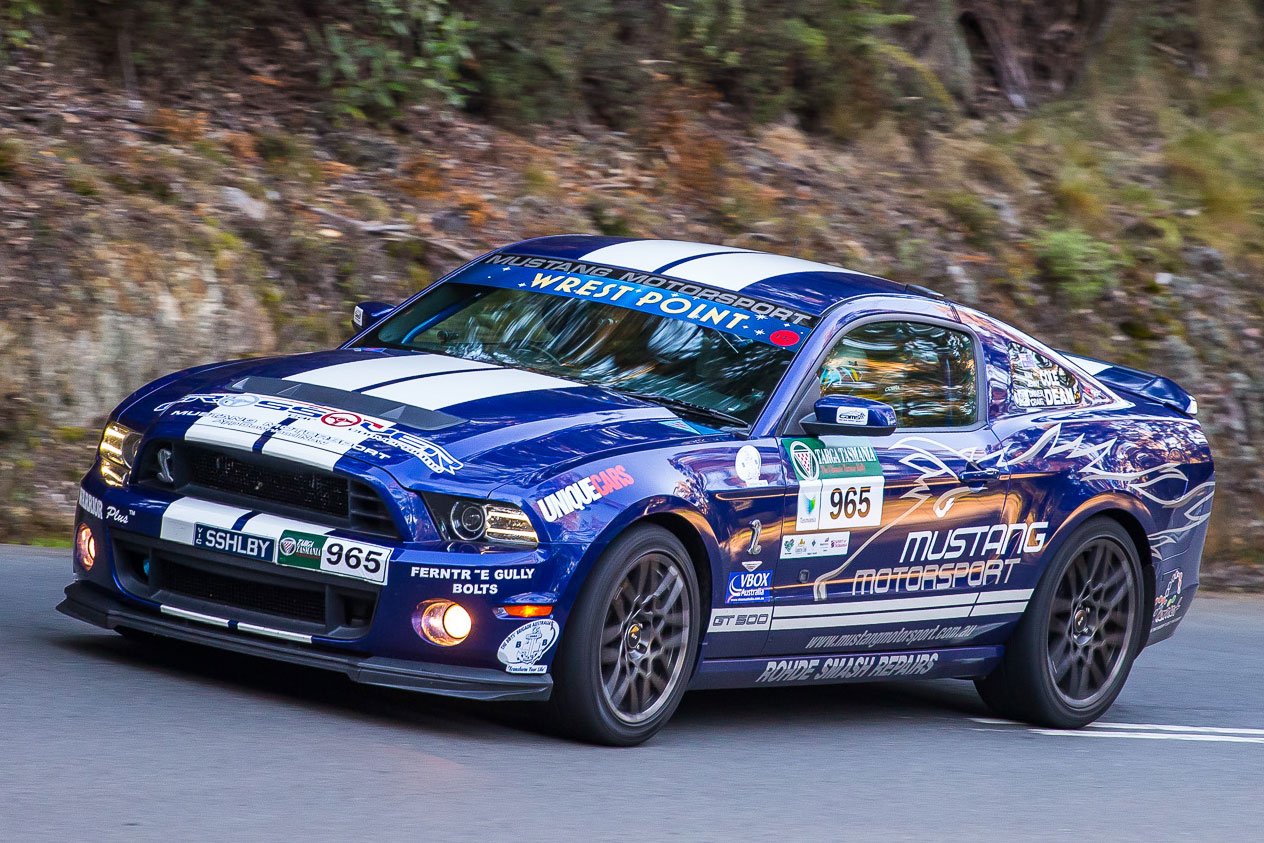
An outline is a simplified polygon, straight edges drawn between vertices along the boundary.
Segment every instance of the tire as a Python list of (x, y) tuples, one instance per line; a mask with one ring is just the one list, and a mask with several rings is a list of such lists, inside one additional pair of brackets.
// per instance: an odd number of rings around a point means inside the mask
[(1126, 530), (1112, 518), (1094, 518), (1079, 528), (1068, 538), (1047, 571), (1005, 649), (1000, 665), (989, 675), (974, 682), (985, 703), (1000, 716), (1055, 728), (1079, 728), (1096, 720), (1108, 710), (1122, 689), (1145, 635), (1144, 588), (1137, 550)]
[(562, 731), (581, 740), (612, 746), (634, 746), (656, 734), (674, 713), (686, 689), (696, 660), (702, 622), (697, 576), (687, 550), (675, 536), (663, 528), (648, 525), (635, 527), (616, 538), (596, 562), (568, 619), (553, 666), (554, 688), (549, 704), (554, 724)]

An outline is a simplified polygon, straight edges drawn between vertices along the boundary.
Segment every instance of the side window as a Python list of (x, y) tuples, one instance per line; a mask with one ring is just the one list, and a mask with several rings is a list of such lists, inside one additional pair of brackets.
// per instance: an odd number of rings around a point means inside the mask
[(937, 325), (908, 321), (888, 321), (865, 324), (848, 332), (831, 351), (819, 374), (822, 395), (838, 394), (860, 397), (883, 402), (895, 408), (899, 428), (918, 428), (967, 426), (976, 423), (978, 408), (974, 342), (969, 334)]
[(1011, 379), (1010, 392), (1011, 403), (1016, 407), (1025, 410), (1058, 407), (1068, 407), (1080, 404), (1082, 396), (1079, 382), (1072, 374), (1043, 355), (1018, 343), (1011, 342), (1007, 345)]

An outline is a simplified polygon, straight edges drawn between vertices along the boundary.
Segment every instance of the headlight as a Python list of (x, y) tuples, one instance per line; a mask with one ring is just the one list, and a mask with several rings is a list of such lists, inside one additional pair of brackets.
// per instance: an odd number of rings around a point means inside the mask
[(141, 440), (141, 435), (115, 422), (111, 422), (105, 428), (98, 450), (100, 458), (100, 474), (107, 484), (115, 486), (122, 486), (128, 481)]
[(430, 511), (435, 518), (443, 535), (450, 540), (524, 546), (538, 545), (538, 537), (526, 513), (521, 509), (510, 504), (462, 498), (427, 493), (425, 497)]

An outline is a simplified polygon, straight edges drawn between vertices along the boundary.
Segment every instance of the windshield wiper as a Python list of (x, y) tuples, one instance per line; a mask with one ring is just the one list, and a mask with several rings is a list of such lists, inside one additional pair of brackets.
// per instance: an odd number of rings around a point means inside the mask
[(745, 430), (750, 427), (750, 423), (739, 417), (721, 410), (715, 409), (683, 400), (651, 393), (640, 392), (603, 384), (605, 388), (651, 403), (660, 405), (682, 414), (723, 422), (725, 427), (735, 427)]

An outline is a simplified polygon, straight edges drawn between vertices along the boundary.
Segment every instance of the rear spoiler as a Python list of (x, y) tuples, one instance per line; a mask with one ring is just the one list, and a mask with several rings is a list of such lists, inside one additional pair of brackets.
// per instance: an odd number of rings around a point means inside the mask
[(1060, 351), (1068, 360), (1112, 389), (1155, 402), (1190, 416), (1196, 415), (1198, 411), (1197, 400), (1173, 381), (1165, 377), (1095, 359)]

